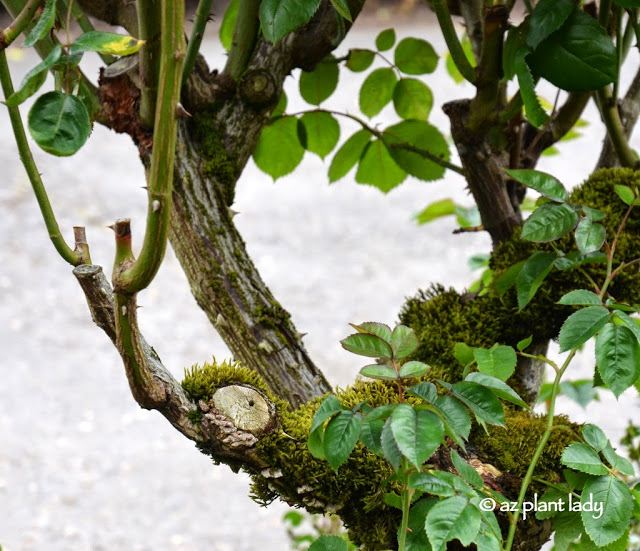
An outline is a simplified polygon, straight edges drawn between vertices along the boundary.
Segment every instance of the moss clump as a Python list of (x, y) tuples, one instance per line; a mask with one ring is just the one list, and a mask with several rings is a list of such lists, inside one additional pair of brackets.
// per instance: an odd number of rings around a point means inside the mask
[(287, 345), (287, 339), (281, 332), (282, 328), (291, 332), (290, 313), (281, 306), (275, 301), (271, 301), (269, 305), (263, 304), (256, 306), (253, 312), (254, 317), (259, 324), (266, 328), (274, 330), (283, 344)]
[(222, 186), (225, 191), (227, 204), (232, 204), (235, 192), (235, 183), (239, 174), (236, 168), (236, 162), (228, 153), (223, 140), (223, 134), (216, 120), (217, 108), (215, 105), (201, 111), (193, 117), (193, 135), (200, 145), (202, 161), (200, 167), (200, 171), (203, 176), (213, 179)]
[[(553, 270), (530, 303), (521, 312), (518, 308), (515, 289), (511, 289), (501, 297), (494, 292), (471, 299), (451, 289), (447, 290), (440, 286), (433, 287), (407, 300), (400, 314), (400, 321), (415, 330), (422, 344), (412, 358), (434, 365), (434, 375), (448, 381), (456, 381), (461, 378), (462, 368), (453, 356), (453, 347), (459, 341), (475, 347), (489, 347), (496, 343), (514, 346), (521, 340), (533, 334), (535, 343), (545, 342), (556, 337), (566, 317), (574, 311), (573, 307), (556, 304), (560, 297), (570, 290), (579, 288), (592, 289), (590, 281), (603, 282), (606, 272), (605, 264), (585, 264), (578, 269)], [(628, 169), (608, 169), (598, 171), (581, 186), (572, 192), (569, 201), (574, 204), (584, 205), (603, 210), (607, 215), (603, 221), (610, 243), (615, 235), (628, 207), (615, 194), (613, 185), (640, 186), (640, 174)], [(526, 259), (535, 251), (553, 252), (555, 247), (567, 253), (577, 250), (571, 234), (552, 244), (538, 244), (520, 239), (520, 232), (516, 231), (511, 239), (497, 247), (491, 257), (491, 266), (498, 276), (516, 263)], [(635, 265), (621, 272), (613, 280), (608, 292), (617, 299), (633, 303), (640, 301), (640, 273)], [(640, 212), (635, 208), (619, 241), (615, 259), (629, 261), (640, 257)]]
[[(505, 427), (492, 427), (488, 434), (479, 426), (475, 425), (469, 438), (476, 450), (503, 472), (513, 475), (520, 479), (524, 477), (537, 447), (546, 429), (547, 416), (533, 415), (527, 412), (508, 410), (505, 414)], [(570, 422), (566, 416), (559, 415), (554, 418), (554, 425), (565, 428), (553, 430), (533, 475), (552, 483), (561, 482), (561, 455), (566, 446), (580, 440), (578, 432), (579, 425)], [(532, 491), (537, 489), (534, 484)]]

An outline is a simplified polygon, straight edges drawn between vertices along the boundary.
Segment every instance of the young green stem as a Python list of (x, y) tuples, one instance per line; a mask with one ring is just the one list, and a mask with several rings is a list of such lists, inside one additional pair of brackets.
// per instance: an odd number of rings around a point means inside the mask
[(225, 71), (228, 74), (235, 80), (239, 80), (246, 69), (257, 38), (260, 24), (259, 17), (260, 0), (239, 0), (237, 17), (233, 33), (232, 45), (230, 49)]
[(164, 255), (168, 233), (173, 184), (173, 175), (177, 126), (177, 116), (176, 111), (180, 96), (181, 80), (184, 57), (184, 43), (182, 27), (184, 16), (184, 2), (180, 0), (162, 0), (161, 5), (162, 18), (161, 57), (159, 78), (163, 85), (159, 90), (154, 128), (152, 157), (148, 180), (148, 208), (146, 228), (142, 249), (138, 258), (131, 266), (118, 271), (118, 276), (113, 285), (118, 292), (135, 293), (148, 286), (157, 272)]
[(559, 387), (563, 375), (577, 352), (577, 348), (571, 350), (568, 356), (562, 365), (557, 371), (552, 388), (551, 395), (549, 400), (547, 426), (530, 462), (528, 469), (522, 482), (518, 498), (517, 507), (511, 520), (507, 540), (504, 549), (510, 551), (512, 547), (518, 521), (523, 503), (535, 469), (553, 429), (554, 415), (556, 400), (559, 393)]
[(597, 104), (599, 109), (609, 137), (622, 167), (637, 168), (639, 162), (630, 146), (621, 121), (617, 103), (614, 98), (610, 86), (599, 89), (596, 93)]
[(476, 79), (476, 72), (468, 60), (456, 33), (448, 8), (447, 0), (434, 0), (433, 7), (437, 17), (439, 25), (453, 61), (457, 69), (464, 78), (471, 83), (475, 83)]
[(29, 0), (11, 24), (5, 29), (0, 31), (0, 50), (7, 48), (22, 32), (32, 20), (42, 0)]
[(158, 90), (159, 74), (159, 67), (161, 62), (160, 39), (162, 24), (160, 14), (163, 8), (158, 8), (158, 3), (153, 0), (137, 0), (137, 9), (139, 33), (139, 38), (146, 41), (139, 52), (139, 59), (140, 75), (142, 84), (140, 106), (140, 117), (143, 124), (148, 128), (153, 128)]
[(205, 28), (210, 15), (211, 8), (213, 0), (200, 0), (196, 12), (194, 22), (187, 49), (183, 71), (182, 82), (184, 86), (193, 69), (204, 35)]
[(408, 478), (407, 471), (409, 466), (406, 458), (403, 458), (401, 467), (402, 475), (402, 481), (403, 487), (401, 496), (402, 506), (402, 517), (398, 541), (398, 551), (404, 551), (406, 543), (406, 538), (408, 530), (409, 510), (410, 510), (411, 500), (413, 490), (408, 487)]
[[(76, 266), (83, 263), (86, 259), (68, 246), (61, 234), (59, 227), (38, 170), (30, 150), (21, 117), (18, 107), (8, 107), (10, 120), (21, 160), (28, 176), (38, 203), (50, 238), (54, 246), (62, 258), (70, 264)], [(5, 50), (0, 50), (0, 81), (5, 99), (9, 97), (14, 92), (6, 56)]]

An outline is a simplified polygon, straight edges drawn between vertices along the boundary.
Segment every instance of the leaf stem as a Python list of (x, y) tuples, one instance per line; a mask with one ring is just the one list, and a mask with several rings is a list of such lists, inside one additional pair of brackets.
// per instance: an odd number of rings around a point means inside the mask
[(3, 50), (9, 46), (22, 32), (32, 21), (37, 10), (40, 5), (42, 0), (28, 0), (28, 1), (15, 19), (6, 29), (0, 30), (0, 50)]
[(204, 35), (206, 25), (209, 19), (212, 4), (213, 0), (200, 0), (195, 15), (193, 27), (187, 47), (182, 79), (183, 86), (185, 84), (193, 69)]
[(451, 18), (446, 0), (434, 0), (433, 7), (450, 54), (453, 61), (460, 74), (470, 83), (476, 83), (476, 72), (468, 60), (456, 32)]
[[(62, 236), (45, 188), (29, 147), (21, 116), (18, 107), (7, 107), (13, 131), (21, 160), (28, 176), (39, 206), (50, 238), (55, 248), (63, 259), (74, 266), (90, 261), (85, 254), (80, 254), (69, 247)], [(0, 50), (0, 80), (4, 96), (7, 98), (14, 92), (5, 50)]]
[(225, 73), (229, 74), (234, 80), (238, 80), (246, 70), (249, 60), (257, 39), (260, 24), (259, 17), (260, 0), (241, 0), (238, 5), (238, 12), (233, 34), (232, 44), (229, 53), (229, 55), (225, 69)]
[(161, 60), (159, 78), (163, 84), (159, 91), (155, 119), (151, 163), (148, 180), (148, 208), (146, 228), (142, 249), (138, 258), (132, 266), (119, 271), (114, 287), (120, 292), (135, 293), (148, 286), (157, 272), (162, 261), (166, 247), (172, 198), (174, 164), (177, 127), (176, 109), (180, 96), (182, 70), (184, 59), (184, 43), (182, 26), (184, 17), (184, 2), (180, 0), (162, 0), (161, 5), (162, 18), (161, 49)]

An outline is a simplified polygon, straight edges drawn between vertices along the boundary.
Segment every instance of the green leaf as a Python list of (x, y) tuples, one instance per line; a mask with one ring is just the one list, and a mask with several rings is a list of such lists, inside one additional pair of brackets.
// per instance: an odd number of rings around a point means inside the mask
[(384, 424), (381, 433), (380, 442), (383, 456), (392, 466), (396, 471), (399, 469), (403, 456), (394, 438), (391, 427), (391, 417)]
[(635, 195), (632, 189), (627, 186), (623, 185), (616, 184), (614, 187), (616, 193), (624, 203), (628, 205), (632, 205), (635, 199)]
[(579, 250), (583, 254), (588, 254), (600, 250), (600, 249), (604, 243), (606, 235), (606, 228), (601, 224), (592, 222), (592, 220), (588, 218), (583, 218), (578, 225), (575, 231), (575, 240)]
[(362, 72), (369, 68), (373, 62), (375, 54), (373, 51), (365, 49), (349, 49), (348, 58), (346, 62), (346, 67), (354, 72)]
[[(447, 426), (458, 435), (464, 439), (468, 439), (471, 427), (471, 421), (467, 409), (456, 399), (451, 396), (441, 396), (435, 402), (435, 406), (439, 413), (441, 413), (445, 421), (445, 430)], [(449, 434), (456, 442), (460, 445), (459, 438), (456, 438)], [(464, 450), (464, 445), (461, 446)]]
[(526, 38), (526, 42), (532, 51), (553, 32), (559, 29), (573, 11), (575, 6), (573, 0), (540, 0), (531, 14), (529, 21), (529, 28)]
[(535, 242), (548, 242), (559, 238), (575, 227), (578, 221), (578, 215), (573, 207), (566, 203), (548, 203), (543, 205), (534, 211), (529, 218), (525, 221), (521, 235), (523, 239)]
[(48, 56), (40, 63), (26, 74), (21, 83), (20, 88), (9, 97), (4, 103), (9, 107), (16, 107), (34, 94), (39, 90), (46, 80), (48, 70), (56, 64), (60, 58), (62, 53), (62, 47), (57, 43)]
[(459, 475), (471, 485), (477, 488), (483, 488), (484, 482), (482, 478), (475, 469), (462, 458), (455, 449), (451, 449), (450, 454), (452, 462)]
[(445, 161), (449, 161), (449, 148), (445, 138), (437, 128), (424, 121), (408, 120), (386, 128), (384, 132), (383, 139), (391, 151), (391, 155), (397, 164), (409, 174), (424, 181), (431, 181), (439, 179), (444, 175), (445, 167), (427, 159), (419, 153), (403, 149), (401, 144), (405, 143), (417, 149), (426, 151)]
[(625, 458), (617, 454), (611, 445), (607, 440), (607, 444), (602, 452), (606, 459), (614, 470), (616, 470), (625, 475), (630, 476), (635, 476), (635, 470), (632, 464)]
[(324, 446), (324, 431), (320, 428), (310, 432), (307, 441), (307, 447), (312, 456), (318, 459), (325, 459)]
[(107, 54), (122, 56), (127, 56), (137, 52), (145, 42), (144, 40), (139, 40), (131, 36), (127, 36), (114, 33), (99, 31), (90, 31), (79, 36), (72, 44), (70, 50), (70, 54), (73, 55), (81, 52), (92, 51)]
[(365, 446), (374, 453), (382, 457), (381, 436), (384, 421), (379, 419), (375, 420), (368, 420), (365, 418), (362, 425), (360, 439)]
[(385, 324), (377, 322), (364, 322), (358, 325), (353, 324), (349, 324), (360, 333), (371, 334), (376, 336), (388, 343), (391, 344), (392, 336), (392, 332), (389, 326)]
[(306, 112), (300, 119), (305, 128), (307, 138), (306, 149), (316, 154), (323, 160), (333, 149), (339, 140), (340, 130), (339, 124), (333, 116), (324, 112)]
[(499, 398), (515, 404), (523, 408), (528, 409), (528, 406), (512, 388), (499, 379), (483, 373), (476, 372), (468, 375), (465, 380), (473, 382), (483, 386), (489, 389)]
[(407, 389), (405, 392), (411, 395), (419, 398), (423, 400), (428, 403), (434, 403), (438, 398), (437, 390), (434, 384), (429, 382), (422, 382)]
[(396, 34), (394, 28), (390, 28), (380, 32), (376, 38), (375, 44), (378, 51), (382, 52), (390, 49), (394, 46), (396, 39)]
[(348, 551), (348, 544), (342, 537), (331, 535), (322, 535), (309, 546), (308, 551)]
[(571, 381), (563, 381), (560, 385), (561, 391), (569, 398), (585, 409), (591, 401), (599, 399), (594, 387), (592, 378), (587, 380)]
[(606, 213), (598, 209), (593, 208), (583, 205), (582, 204), (581, 208), (585, 216), (590, 219), (594, 222), (600, 221), (606, 217)]
[(399, 70), (406, 74), (415, 75), (419, 75), (431, 73), (436, 69), (438, 61), (438, 56), (430, 43), (425, 40), (409, 37), (402, 40), (395, 49), (395, 64)]
[(463, 381), (452, 385), (452, 391), (453, 395), (463, 402), (480, 419), (488, 423), (497, 425), (504, 426), (504, 413), (501, 404), (492, 391), (476, 383), (469, 381)]
[(444, 428), (438, 416), (427, 410), (415, 411), (411, 405), (402, 403), (398, 405), (393, 411), (389, 420), (392, 434), (398, 448), (405, 457), (418, 469), (437, 449), (441, 444), (444, 438)]
[(604, 548), (607, 551), (628, 551), (629, 547), (628, 548), (629, 533), (630, 529), (628, 527), (624, 534), (620, 538), (604, 547), (599, 547), (591, 540), (587, 534), (583, 534), (580, 540), (580, 551), (603, 551)]
[(558, 300), (557, 304), (568, 305), (583, 305), (587, 306), (592, 305), (602, 305), (602, 300), (596, 294), (591, 291), (581, 289), (577, 289), (569, 292), (564, 295)]
[(350, 22), (354, 21), (353, 20), (347, 2), (344, 0), (331, 0), (332, 4), (338, 13), (345, 19)]
[(401, 359), (406, 357), (416, 350), (419, 344), (418, 339), (413, 329), (404, 325), (397, 325), (392, 332), (391, 345), (394, 352), (394, 357), (397, 359)]
[(622, 7), (626, 9), (632, 9), (640, 7), (640, 0), (614, 0), (615, 3)]
[(525, 59), (528, 54), (528, 50), (522, 47), (515, 54), (514, 68), (520, 88), (520, 91), (527, 117), (532, 125), (539, 128), (546, 123), (549, 117), (540, 104), (535, 92), (535, 82)]
[(454, 345), (453, 353), (455, 358), (459, 361), (461, 365), (465, 366), (474, 361), (474, 349), (466, 344), (461, 342), (459, 342)]
[(533, 334), (528, 337), (518, 342), (516, 346), (517, 349), (522, 352), (523, 351), (531, 345), (533, 338)]
[(409, 487), (417, 489), (430, 494), (442, 497), (447, 497), (455, 495), (454, 487), (447, 482), (431, 474), (423, 472), (418, 472), (416, 473), (412, 473), (409, 477)]
[(431, 508), (426, 519), (426, 531), (432, 547), (437, 550), (443, 549), (446, 543), (454, 539), (458, 539), (464, 547), (470, 545), (479, 531), (481, 518), (479, 511), (464, 498), (460, 496), (454, 496), (440, 501)]
[(300, 76), (299, 85), (300, 94), (305, 101), (312, 105), (319, 105), (333, 94), (337, 86), (339, 78), (339, 68), (337, 64), (330, 55), (328, 60), (323, 61), (318, 64), (313, 71), (309, 72), (303, 71)]
[(534, 72), (561, 89), (569, 91), (582, 91), (595, 90), (613, 82), (617, 77), (617, 58), (615, 45), (604, 29), (597, 20), (578, 9), (573, 11), (562, 26), (539, 45), (535, 52), (528, 56), (527, 61)]
[(403, 182), (406, 177), (406, 172), (397, 165), (384, 142), (379, 139), (377, 139), (367, 144), (356, 173), (356, 180), (358, 183), (371, 185), (386, 193)]
[(305, 151), (298, 138), (298, 120), (294, 117), (283, 117), (272, 121), (270, 125), (264, 127), (253, 154), (253, 158), (257, 166), (275, 180), (292, 172), (298, 165), (302, 159)]
[(371, 138), (370, 132), (366, 130), (360, 130), (351, 136), (340, 148), (333, 157), (328, 173), (329, 179), (331, 183), (335, 182), (346, 175), (361, 158), (365, 149)]
[(566, 511), (560, 513), (553, 518), (553, 529), (555, 530), (554, 541), (555, 551), (568, 551), (569, 545), (583, 533), (583, 527), (579, 512), (570, 512)]
[(582, 435), (588, 445), (592, 447), (596, 452), (600, 452), (609, 444), (609, 440), (604, 433), (598, 426), (591, 424), (587, 424), (582, 427)]
[(238, 12), (239, 0), (231, 0), (224, 14), (219, 33), (220, 40), (224, 48), (227, 52), (231, 49), (233, 38), (233, 32), (234, 30)]
[(266, 39), (270, 42), (275, 43), (287, 34), (307, 23), (317, 10), (320, 4), (320, 0), (263, 0), (260, 6), (259, 17), (263, 34)]
[(500, 297), (502, 297), (506, 291), (512, 287), (517, 281), (517, 279), (526, 261), (520, 261), (510, 267), (494, 281), (493, 286)]
[(610, 312), (605, 308), (601, 306), (590, 306), (577, 311), (567, 318), (563, 324), (558, 337), (561, 353), (582, 345), (604, 327), (610, 316)]
[(390, 345), (376, 335), (357, 333), (349, 336), (340, 342), (345, 349), (355, 354), (369, 357), (382, 358), (392, 358), (392, 349)]
[(561, 460), (563, 464), (571, 468), (588, 474), (597, 475), (602, 475), (608, 472), (606, 467), (602, 462), (597, 452), (587, 445), (580, 443), (575, 443), (566, 447), (562, 453)]
[(396, 381), (398, 378), (398, 373), (392, 368), (386, 365), (372, 364), (364, 367), (360, 369), (360, 374), (366, 377), (379, 380), (383, 380)]
[(624, 325), (632, 331), (638, 340), (640, 340), (640, 328), (631, 317), (624, 312), (620, 311), (621, 310), (616, 310), (614, 314)]
[(477, 491), (472, 488), (466, 481), (460, 477), (449, 472), (445, 471), (433, 471), (432, 474), (437, 477), (447, 482), (453, 486), (457, 491), (459, 493), (469, 498), (473, 499), (477, 497)]
[(416, 361), (409, 361), (402, 365), (399, 372), (401, 378), (411, 378), (420, 377), (427, 373), (431, 368), (430, 366), (422, 362)]
[(449, 198), (445, 198), (434, 202), (430, 204), (414, 216), (418, 224), (422, 225), (438, 218), (455, 214), (455, 204), (453, 200)]
[(32, 46), (41, 39), (45, 38), (54, 26), (56, 17), (56, 0), (46, 0), (45, 5), (39, 19), (24, 41), (23, 48), (27, 48)]
[(551, 175), (547, 173), (535, 170), (527, 169), (521, 169), (515, 170), (505, 169), (505, 172), (513, 179), (536, 191), (545, 197), (557, 202), (563, 202), (567, 199), (567, 194), (566, 190), (561, 182)]
[(323, 425), (325, 421), (340, 411), (345, 409), (335, 396), (330, 395), (325, 398), (314, 415), (310, 432), (311, 433)]
[(516, 279), (516, 285), (518, 304), (519, 309), (522, 310), (533, 298), (546, 277), (550, 272), (553, 266), (556, 256), (550, 253), (538, 251), (531, 256), (524, 264), (520, 270)]
[(628, 388), (634, 384), (640, 376), (640, 344), (632, 331), (627, 326), (617, 326), (612, 323), (607, 323), (597, 336), (595, 352), (598, 371), (604, 382), (612, 391), (617, 398)]
[(503, 345), (495, 346), (490, 349), (475, 348), (473, 352), (479, 371), (499, 379), (505, 381), (514, 373), (517, 361), (517, 357), (515, 351), (512, 347)]
[[(623, 482), (612, 476), (606, 475), (587, 481), (581, 495), (581, 516), (586, 532), (597, 546), (602, 547), (611, 543), (622, 537), (628, 527), (633, 507), (633, 500), (628, 486)], [(589, 504), (597, 504), (602, 507), (602, 513), (598, 518), (594, 518), (594, 512), (589, 510)]]
[(528, 19), (525, 19), (519, 26), (509, 29), (504, 43), (502, 55), (503, 81), (506, 82), (512, 79), (516, 74), (516, 61), (520, 55), (522, 62), (529, 51), (528, 47), (525, 45), (526, 35), (528, 28)]
[(380, 68), (371, 72), (364, 81), (360, 90), (359, 99), (360, 111), (370, 118), (378, 114), (392, 99), (394, 90), (397, 80), (396, 73), (390, 68)]
[(88, 112), (84, 104), (78, 97), (55, 91), (51, 91), (39, 97), (31, 108), (28, 117), (28, 126), (32, 137), (43, 150), (57, 156), (71, 156), (84, 145), (91, 131), (91, 124)]
[(346, 461), (354, 448), (358, 440), (362, 423), (362, 417), (360, 413), (354, 413), (348, 410), (341, 412), (330, 420), (326, 428), (324, 438), (324, 451), (326, 459), (335, 471)]
[(402, 119), (410, 119), (427, 120), (433, 103), (433, 96), (429, 87), (419, 80), (410, 78), (401, 78), (395, 85), (393, 93), (393, 101), (396, 112)]

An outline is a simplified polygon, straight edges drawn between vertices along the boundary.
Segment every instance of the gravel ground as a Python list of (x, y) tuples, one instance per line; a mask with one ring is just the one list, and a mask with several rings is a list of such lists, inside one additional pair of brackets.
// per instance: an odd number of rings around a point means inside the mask
[[(264, 510), (247, 498), (249, 478), (213, 464), (154, 412), (141, 411), (131, 397), (117, 353), (104, 334), (92, 324), (82, 294), (69, 269), (50, 246), (26, 176), (18, 160), (5, 109), (0, 109), (0, 164), (2, 171), (0, 232), (6, 239), (0, 250), (0, 336), (4, 359), (0, 395), (0, 543), (5, 551), (50, 550), (214, 550), (282, 550), (288, 547), (280, 520), (287, 506), (276, 503)], [(241, 213), (236, 219), (261, 274), (306, 336), (308, 350), (336, 386), (351, 383), (360, 365), (356, 357), (343, 351), (337, 342), (350, 331), (346, 323), (373, 320), (394, 323), (404, 298), (435, 281), (462, 288), (474, 279), (466, 263), (470, 255), (488, 251), (489, 239), (484, 235), (452, 236), (453, 220), (418, 228), (411, 216), (431, 201), (448, 196), (469, 203), (461, 178), (451, 175), (439, 183), (408, 181), (387, 196), (370, 187), (354, 185), (353, 174), (335, 185), (327, 186), (326, 167), (316, 158), (306, 158), (300, 170), (274, 184), (251, 163), (240, 180), (235, 207)], [(110, 268), (113, 256), (113, 235), (104, 227), (118, 218), (131, 216), (138, 240), (144, 223), (143, 172), (129, 140), (97, 127), (85, 148), (72, 158), (59, 159), (34, 151), (62, 230), (70, 240), (71, 225), (86, 225), (94, 262)], [(140, 294), (142, 332), (178, 378), (184, 367), (229, 353), (196, 305), (171, 250), (152, 287)], [(581, 182), (595, 164), (600, 137), (562, 144), (563, 156), (546, 158), (541, 166), (571, 186)], [(638, 415), (638, 398), (630, 393), (617, 402), (608, 394), (586, 411), (562, 400), (561, 408), (578, 420), (597, 419), (617, 440), (630, 417)], [(470, 89), (453, 85), (441, 69), (427, 78), (436, 95), (432, 122), (446, 123), (438, 105), (450, 98), (470, 96)], [(363, 76), (345, 75), (333, 107), (357, 111), (357, 89)], [(372, 25), (354, 30), (349, 44), (372, 45), (376, 29)], [(16, 83), (35, 61), (13, 50)], [(593, 367), (592, 351), (579, 360), (572, 378), (586, 376)], [(222, 54), (212, 42), (206, 49), (213, 66), (222, 67)], [(294, 79), (289, 80), (290, 107), (298, 110)], [(383, 123), (395, 120), (391, 107), (378, 119)], [(408, 25), (400, 35), (425, 33)], [(600, 124), (593, 121), (588, 133), (599, 136)], [(437, 52), (444, 51), (441, 41), (431, 32)]]

